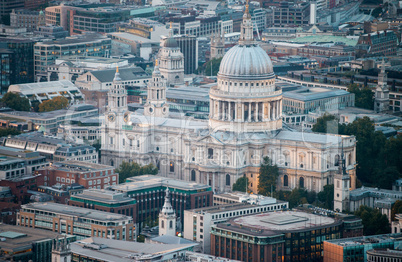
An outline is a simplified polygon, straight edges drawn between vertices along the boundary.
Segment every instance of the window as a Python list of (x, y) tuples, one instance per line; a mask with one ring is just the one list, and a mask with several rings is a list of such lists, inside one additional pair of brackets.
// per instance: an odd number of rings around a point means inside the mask
[(172, 229), (173, 227), (173, 221), (170, 221), (169, 224), (169, 228)]
[(284, 175), (283, 185), (284, 187), (288, 187), (288, 175)]
[(170, 172), (174, 172), (174, 163), (172, 160), (170, 163), (170, 167), (169, 168)]
[(212, 148), (208, 148), (208, 159), (213, 159), (213, 149)]
[(339, 155), (338, 154), (336, 155), (335, 156), (334, 162), (335, 160), (334, 164), (335, 166), (339, 166)]
[(229, 186), (230, 186), (230, 175), (228, 174), (226, 174), (226, 185)]
[(191, 181), (196, 181), (196, 174), (195, 170), (192, 170), (191, 173)]
[(161, 224), (161, 228), (164, 228), (164, 221), (162, 219)]
[(304, 188), (304, 179), (302, 176), (299, 181), (299, 186), (300, 188)]

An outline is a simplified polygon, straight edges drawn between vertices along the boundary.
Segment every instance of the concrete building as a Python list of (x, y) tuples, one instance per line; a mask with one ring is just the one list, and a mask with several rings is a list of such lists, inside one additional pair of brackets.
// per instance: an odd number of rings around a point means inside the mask
[(342, 238), (342, 219), (337, 219), (300, 211), (285, 211), (283, 212), (270, 212), (234, 218), (225, 223), (220, 223), (212, 226), (211, 233), (211, 254), (217, 256), (241, 260), (256, 261), (312, 261), (321, 260), (324, 240), (337, 239)]
[(198, 67), (198, 42), (197, 37), (193, 36), (183, 35), (175, 35), (174, 38), (176, 41), (184, 58), (184, 74), (191, 74), (195, 73), (195, 72)]
[(20, 9), (24, 8), (24, 0), (0, 0), (0, 18), (4, 18), (2, 17), (5, 16), (10, 15), (13, 9)]
[(353, 261), (368, 261), (368, 251), (377, 248), (385, 248), (396, 249), (402, 242), (402, 236), (399, 232), (398, 234), (390, 234), (378, 235), (366, 236), (350, 238), (344, 238), (332, 240), (327, 240), (323, 241), (323, 262), (329, 262)]
[(142, 176), (132, 177), (127, 179), (128, 182), (118, 185), (112, 186), (111, 190), (124, 193), (138, 202), (138, 210), (137, 223), (142, 223), (150, 217), (154, 220), (157, 219), (165, 201), (166, 189), (169, 188), (171, 199), (171, 205), (182, 225), (183, 225), (184, 210), (212, 206), (213, 202), (212, 196), (213, 194), (210, 186), (163, 177), (151, 175), (146, 175)]
[(374, 249), (368, 250), (366, 251), (367, 257), (367, 262), (375, 262), (379, 261), (388, 262), (398, 261), (402, 260), (402, 251), (399, 249), (395, 250), (395, 249), (376, 248), (378, 249)]
[(27, 150), (37, 152), (46, 157), (50, 162), (57, 161), (65, 161), (74, 160), (83, 161), (89, 163), (97, 163), (98, 158), (98, 154), (95, 148), (91, 146), (86, 145), (68, 144), (64, 140), (54, 137), (45, 135), (41, 132), (31, 132), (8, 138), (4, 137), (0, 137), (0, 145), (10, 148), (16, 148), (22, 150)]
[[(128, 112), (126, 105), (126, 92), (121, 88), (122, 82), (117, 73), (109, 97), (121, 102), (120, 107), (116, 104), (107, 111), (102, 129), (102, 159), (103, 163), (117, 166), (128, 158), (138, 163), (153, 163), (159, 167), (160, 175), (212, 186), (214, 192), (229, 192), (237, 179), (247, 174), (253, 175), (251, 183), (258, 184), (259, 168), (264, 156), (268, 156), (279, 166), (281, 174), (278, 183), (278, 188), (290, 190), (297, 187), (316, 192), (321, 191), (325, 185), (333, 184), (333, 178), (336, 172), (336, 155), (340, 154), (342, 140), (346, 156), (351, 155), (352, 159), (346, 170), (354, 177), (355, 171), (355, 138), (350, 136), (324, 135), (289, 131), (282, 127), (282, 90), (276, 87), (272, 63), (268, 55), (254, 40), (250, 13), (245, 12), (239, 44), (233, 47), (225, 54), (220, 65), (217, 84), (209, 89), (210, 110), (208, 121), (184, 117), (178, 118), (173, 114), (163, 117)], [(162, 84), (155, 79), (152, 86)], [(166, 103), (159, 98), (158, 103)], [(162, 74), (162, 64), (160, 70)]]
[(184, 257), (187, 250), (191, 251), (196, 244), (153, 244), (134, 242), (129, 242), (110, 239), (106, 239), (97, 237), (91, 237), (71, 244), (72, 260), (73, 261), (83, 262), (89, 259), (92, 261), (118, 261), (122, 262), (143, 261), (159, 261), (163, 262), (178, 261), (179, 258)]
[(135, 225), (137, 223), (136, 219), (138, 210), (137, 209), (137, 202), (135, 199), (128, 197), (124, 194), (119, 192), (108, 190), (100, 189), (96, 189), (87, 189), (82, 192), (78, 194), (72, 195), (68, 201), (68, 205), (75, 206), (113, 213), (121, 214), (133, 217)]
[(346, 91), (342, 90), (337, 90), (315, 87), (310, 88), (304, 88), (292, 91), (284, 92), (283, 95), (283, 111), (287, 114), (306, 114), (313, 111), (318, 110), (322, 111), (333, 110), (339, 109), (347, 107), (354, 107), (355, 103), (355, 95)]
[(73, 104), (84, 100), (84, 97), (81, 92), (74, 84), (67, 80), (60, 80), (62, 81), (57, 81), (33, 83), (21, 84), (11, 85), (7, 91), (19, 94), (19, 95), (27, 98), (32, 105), (32, 102), (37, 102), (42, 103), (43, 101), (50, 100), (58, 96), (61, 96), (67, 98), (70, 104)]
[(56, 39), (63, 38), (67, 37), (69, 35), (67, 31), (62, 28), (64, 27), (52, 25), (43, 25), (38, 27), (37, 31), (35, 31), (35, 34), (44, 38)]
[(0, 146), (0, 179), (10, 179), (19, 178), (23, 176), (30, 175), (34, 174), (36, 170), (44, 167), (49, 165), (49, 163), (44, 156), (40, 156), (39, 152), (35, 152), (19, 149), (12, 148), (8, 147)]
[(16, 11), (14, 8), (10, 14), (10, 25), (14, 27), (22, 28), (26, 28), (28, 33), (29, 32), (33, 32), (37, 30), (39, 26), (45, 25), (45, 16), (43, 12), (44, 11), (34, 11), (23, 9), (17, 9)]
[(273, 26), (299, 25), (297, 26), (309, 25), (309, 12), (310, 10), (309, 3), (300, 3), (294, 4), (286, 2), (281, 2), (279, 7), (274, 9)]
[(68, 38), (62, 40), (41, 42), (36, 43), (34, 49), (35, 73), (35, 78), (37, 82), (46, 81), (50, 81), (48, 70), (48, 66), (54, 63), (55, 60), (64, 56), (79, 55), (95, 56), (104, 57), (111, 51), (111, 39), (95, 33), (87, 33), (85, 34)]
[[(78, 105), (71, 105), (68, 109), (64, 109), (47, 112), (37, 112), (15, 111), (6, 112), (0, 113), (0, 116), (11, 118), (12, 120), (16, 120), (28, 123), (28, 130), (37, 130), (43, 132), (47, 134), (57, 134), (59, 125), (67, 124), (69, 121), (79, 119), (90, 117), (98, 116), (98, 109), (91, 105), (80, 104)], [(59, 141), (57, 142), (65, 144), (63, 143), (65, 142)], [(25, 135), (30, 136), (30, 133)]]
[(72, 242), (76, 240), (76, 236), (62, 234), (55, 232), (51, 232), (44, 230), (32, 228), (24, 228), (17, 226), (9, 225), (1, 223), (0, 226), (1, 250), (0, 259), (4, 261), (27, 261), (31, 260), (33, 261), (54, 262), (51, 258), (52, 250), (53, 250), (52, 246), (54, 239), (62, 238), (66, 237), (67, 241)]
[(118, 184), (119, 178), (119, 174), (114, 172), (114, 168), (109, 166), (98, 164), (79, 161), (66, 161), (62, 162), (55, 162), (50, 166), (44, 167), (38, 170), (38, 173), (42, 174), (44, 178), (44, 186), (63, 185), (72, 185), (76, 183), (81, 185), (88, 189), (104, 189), (110, 186)]
[(188, 210), (184, 211), (184, 226), (183, 235), (186, 239), (198, 242), (200, 243), (202, 249), (202, 253), (210, 254), (211, 250), (211, 226), (224, 222), (235, 217), (246, 215), (256, 214), (264, 212), (271, 212), (283, 210), (288, 208), (288, 202), (279, 201), (274, 200), (267, 203), (258, 203), (254, 204), (244, 203), (224, 204), (216, 206)]
[(17, 225), (22, 227), (33, 228), (39, 228), (56, 232), (74, 235), (79, 240), (94, 236), (110, 240), (114, 239), (119, 240), (132, 241), (136, 241), (135, 228), (132, 217), (84, 208), (70, 206), (48, 202), (46, 203), (31, 203), (26, 205), (22, 205), (20, 211), (17, 215)]

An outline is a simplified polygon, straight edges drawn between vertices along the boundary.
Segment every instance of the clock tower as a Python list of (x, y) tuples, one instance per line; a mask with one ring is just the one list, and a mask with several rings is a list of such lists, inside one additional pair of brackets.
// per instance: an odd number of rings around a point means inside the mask
[(169, 106), (166, 102), (166, 81), (162, 77), (161, 73), (160, 73), (158, 64), (158, 60), (156, 60), (154, 70), (152, 75), (152, 79), (149, 84), (147, 90), (147, 101), (144, 107), (144, 115), (149, 116), (160, 117), (164, 117), (168, 116), (169, 112)]

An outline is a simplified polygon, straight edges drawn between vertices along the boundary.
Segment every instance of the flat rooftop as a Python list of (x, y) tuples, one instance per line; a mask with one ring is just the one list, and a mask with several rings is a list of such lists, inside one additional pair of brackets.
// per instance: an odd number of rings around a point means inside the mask
[(117, 191), (126, 192), (152, 188), (157, 187), (166, 187), (188, 191), (195, 190), (211, 190), (211, 186), (201, 184), (174, 179), (159, 176), (149, 175), (144, 175), (142, 176), (132, 177), (128, 179), (130, 182), (112, 186), (112, 189)]
[(313, 87), (309, 88), (304, 88), (302, 89), (285, 92), (283, 92), (283, 97), (285, 98), (298, 100), (303, 101), (311, 101), (320, 99), (333, 98), (350, 94), (349, 92), (342, 90), (317, 87)]
[(118, 261), (122, 262), (143, 261), (158, 261), (163, 255), (189, 249), (197, 245), (198, 244), (152, 244), (119, 240), (105, 239), (103, 238), (94, 237), (71, 243), (71, 249), (72, 253), (81, 255), (92, 258), (98, 259), (104, 261)]
[[(305, 212), (295, 211), (281, 211), (279, 212), (271, 212), (235, 218), (230, 220), (231, 226), (227, 226), (228, 229), (233, 228), (238, 228), (255, 231), (259, 231), (263, 234), (269, 234), (281, 232), (302, 230), (325, 227), (332, 225), (338, 224), (339, 222), (333, 218), (313, 214)], [(221, 224), (224, 228), (225, 223)], [(217, 226), (221, 228), (221, 225)]]
[(130, 217), (123, 215), (106, 212), (90, 209), (78, 207), (71, 206), (49, 202), (44, 203), (36, 202), (34, 203), (30, 203), (25, 205), (21, 205), (22, 209), (33, 209), (37, 211), (43, 211), (72, 216), (100, 221), (117, 221), (115, 222), (121, 221), (132, 220), (132, 217)]
[(4, 238), (7, 240), (1, 242), (1, 250), (14, 250), (25, 247), (29, 246), (34, 242), (39, 242), (45, 240), (59, 238), (63, 237), (63, 235), (56, 232), (51, 231), (32, 228), (11, 225), (5, 224), (0, 224), (0, 238)]
[(112, 170), (115, 168), (114, 167), (106, 165), (86, 162), (74, 160), (70, 160), (68, 161), (58, 162), (54, 163), (51, 167), (47, 167), (47, 169), (60, 170), (64, 171), (79, 172), (91, 172), (107, 170)]
[(402, 233), (396, 233), (394, 234), (387, 234), (377, 235), (365, 236), (348, 238), (344, 238), (332, 240), (326, 240), (326, 242), (334, 244), (341, 246), (349, 246), (366, 245), (376, 243), (384, 242), (388, 242), (401, 241), (402, 239)]
[(240, 210), (248, 208), (257, 207), (259, 206), (243, 203), (236, 203), (234, 204), (229, 204), (214, 206), (193, 209), (189, 212), (202, 214), (207, 213), (213, 214), (223, 212)]
[(70, 198), (76, 198), (90, 200), (107, 203), (110, 204), (114, 204), (126, 202), (131, 202), (136, 201), (132, 198), (128, 197), (123, 193), (120, 193), (120, 192), (102, 189), (87, 189), (82, 192), (82, 193), (74, 195)]

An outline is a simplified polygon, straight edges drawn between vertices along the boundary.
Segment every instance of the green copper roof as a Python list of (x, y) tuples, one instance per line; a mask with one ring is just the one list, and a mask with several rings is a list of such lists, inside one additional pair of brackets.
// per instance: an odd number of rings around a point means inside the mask
[(342, 42), (346, 44), (344, 45), (351, 46), (356, 46), (356, 45), (358, 41), (357, 39), (352, 39), (340, 36), (322, 35), (316, 35), (312, 36), (298, 37), (290, 40), (295, 43), (303, 43), (322, 42)]

